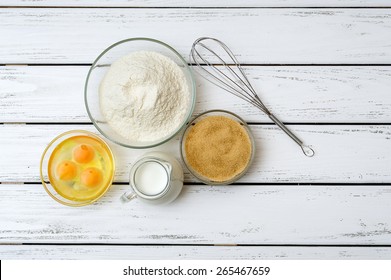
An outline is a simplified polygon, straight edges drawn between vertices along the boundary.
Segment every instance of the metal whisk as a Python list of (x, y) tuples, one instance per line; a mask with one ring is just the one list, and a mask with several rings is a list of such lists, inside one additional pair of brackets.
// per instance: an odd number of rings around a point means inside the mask
[[(262, 111), (293, 140), (299, 145), (306, 156), (311, 157), (315, 154), (314, 150), (308, 146), (301, 140), (270, 112), (261, 100), (252, 86), (235, 56), (229, 48), (222, 42), (214, 38), (206, 37), (199, 38), (193, 43), (190, 56), (191, 58), (198, 67), (200, 74), (209, 81), (228, 92), (250, 103), (254, 106)], [(207, 60), (210, 58), (217, 58), (217, 64), (224, 67), (218, 67)], [(217, 49), (212, 49), (210, 44), (215, 44)], [(228, 64), (227, 60), (231, 60)]]

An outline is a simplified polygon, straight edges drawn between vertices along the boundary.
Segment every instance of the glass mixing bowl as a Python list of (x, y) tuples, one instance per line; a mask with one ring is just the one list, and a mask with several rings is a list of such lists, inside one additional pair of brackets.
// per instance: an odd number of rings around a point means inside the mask
[[(93, 133), (88, 131), (80, 130), (72, 130), (67, 132), (66, 132), (59, 135), (50, 142), (44, 151), (41, 158), (40, 167), (40, 177), (43, 185), (46, 191), (53, 199), (62, 204), (75, 207), (88, 205), (93, 203), (103, 196), (107, 191), (111, 185), (114, 177), (115, 166), (115, 162), (113, 154), (110, 148), (105, 141)], [(97, 196), (93, 198), (86, 200), (79, 200), (79, 201), (68, 199), (64, 197), (57, 192), (55, 188), (50, 181), (49, 177), (49, 161), (52, 154), (56, 147), (65, 140), (75, 136), (87, 136), (93, 138), (103, 146), (104, 146), (110, 160), (111, 168), (110, 178), (106, 186), (103, 187), (103, 191)]]
[[(237, 115), (231, 112), (224, 110), (210, 110), (202, 113), (189, 122), (181, 138), (180, 143), (180, 151), (182, 159), (190, 173), (198, 179), (204, 183), (210, 185), (225, 185), (230, 184), (236, 181), (242, 177), (248, 170), (253, 160), (255, 151), (255, 143), (253, 135), (249, 127), (244, 120)], [(210, 116), (222, 116), (227, 117), (235, 121), (241, 125), (246, 131), (248, 135), (250, 140), (251, 150), (250, 158), (246, 166), (243, 171), (231, 178), (227, 180), (223, 181), (215, 181), (208, 178), (200, 174), (195, 170), (192, 167), (189, 163), (186, 156), (185, 145), (186, 138), (192, 127), (198, 122)]]
[[(85, 105), (90, 119), (101, 134), (110, 140), (120, 145), (131, 148), (150, 148), (161, 144), (167, 141), (176, 135), (186, 124), (190, 118), (194, 108), (196, 88), (194, 78), (191, 70), (187, 63), (177, 51), (170, 46), (160, 41), (148, 38), (131, 38), (116, 43), (110, 46), (101, 53), (92, 65), (87, 75), (84, 92), (85, 96)], [(171, 134), (164, 138), (159, 139), (153, 142), (137, 142), (131, 141), (120, 135), (107, 123), (100, 109), (99, 87), (102, 80), (112, 63), (122, 57), (136, 51), (152, 51), (157, 52), (171, 59), (182, 69), (186, 79), (191, 97), (190, 104), (186, 117), (182, 122)]]

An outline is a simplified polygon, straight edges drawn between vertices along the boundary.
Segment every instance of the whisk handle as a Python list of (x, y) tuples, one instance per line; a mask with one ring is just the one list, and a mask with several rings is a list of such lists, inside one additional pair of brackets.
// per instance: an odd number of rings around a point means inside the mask
[(313, 149), (308, 146), (304, 145), (303, 141), (298, 138), (295, 134), (286, 127), (284, 123), (283, 123), (276, 117), (272, 114), (271, 114), (267, 116), (280, 128), (293, 140), (300, 146), (304, 154), (308, 157), (312, 157), (315, 153)]

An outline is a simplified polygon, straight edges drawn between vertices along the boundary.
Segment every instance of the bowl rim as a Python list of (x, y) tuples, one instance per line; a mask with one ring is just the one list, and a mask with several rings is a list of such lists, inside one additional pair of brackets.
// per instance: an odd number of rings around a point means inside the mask
[[(79, 207), (89, 205), (95, 202), (105, 195), (108, 190), (113, 183), (115, 172), (115, 158), (112, 150), (105, 140), (100, 137), (94, 133), (86, 130), (77, 129), (75, 130), (71, 130), (61, 133), (51, 140), (44, 150), (41, 157), (40, 162), (40, 176), (41, 182), (45, 190), (49, 195), (51, 197), (56, 201), (64, 205), (72, 207)], [(72, 133), (79, 134), (86, 134), (99, 140), (107, 146), (109, 153), (110, 158), (111, 156), (113, 170), (108, 183), (104, 191), (100, 195), (93, 199), (87, 202), (83, 202), (78, 204), (73, 204), (66, 202), (60, 200), (53, 195), (48, 188), (44, 179), (43, 171), (43, 162), (46, 155), (49, 149), (56, 141), (65, 136)]]
[[(136, 149), (141, 149), (152, 148), (160, 145), (165, 143), (175, 137), (187, 124), (191, 117), (195, 107), (196, 99), (196, 87), (195, 78), (193, 72), (186, 61), (174, 48), (167, 44), (161, 41), (152, 38), (144, 37), (133, 37), (135, 38), (130, 38), (119, 41), (109, 46), (101, 52), (98, 56), (94, 61), (90, 67), (85, 81), (84, 90), (84, 101), (88, 116), (97, 130), (106, 138), (111, 141), (115, 143), (124, 147)], [(91, 74), (100, 59), (109, 51), (119, 45), (125, 43), (134, 41), (147, 41), (155, 43), (165, 47), (172, 51), (184, 64), (186, 69), (189, 74), (191, 81), (191, 88), (190, 92), (191, 96), (191, 106), (187, 115), (183, 122), (174, 133), (161, 141), (153, 144), (137, 146), (131, 145), (126, 144), (119, 141), (108, 136), (99, 126), (95, 120), (92, 116), (87, 100), (87, 89)]]
[[(233, 183), (245, 175), (252, 164), (254, 159), (255, 151), (256, 147), (255, 146), (255, 141), (254, 136), (249, 126), (241, 117), (234, 113), (227, 110), (221, 109), (212, 109), (199, 114), (190, 121), (189, 122), (183, 132), (180, 139), (180, 144), (179, 146), (181, 158), (184, 163), (186, 167), (192, 175), (203, 183), (209, 185), (215, 186), (222, 185), (228, 185)], [(226, 114), (232, 116), (238, 120), (243, 123), (243, 125), (249, 136), (251, 145), (251, 151), (250, 158), (247, 165), (244, 170), (232, 178), (228, 180), (219, 182), (217, 181), (213, 181), (197, 173), (187, 162), (185, 158), (184, 149), (184, 141), (186, 133), (191, 126), (193, 122), (202, 117), (212, 113), (222, 113), (222, 115)]]

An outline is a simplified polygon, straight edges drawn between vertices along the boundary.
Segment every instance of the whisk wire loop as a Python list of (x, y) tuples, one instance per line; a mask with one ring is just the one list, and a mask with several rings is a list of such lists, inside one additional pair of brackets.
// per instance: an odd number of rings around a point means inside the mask
[[(246, 89), (239, 84), (229, 76), (214, 65), (210, 63), (201, 55), (195, 47), (192, 50), (192, 58), (199, 68), (206, 72), (210, 75), (215, 77), (214, 78), (221, 84), (217, 84), (218, 86), (223, 88), (237, 96), (251, 103), (253, 101), (250, 96), (243, 95), (243, 92), (246, 92)], [(214, 55), (229, 72), (230, 73), (239, 80), (240, 83), (247, 87), (249, 87), (232, 68), (216, 53), (201, 43), (198, 44), (209, 52)], [(215, 73), (217, 75), (214, 75), (203, 66), (198, 59), (199, 59)], [(216, 83), (207, 77), (203, 76), (207, 79), (213, 83), (216, 84)], [(229, 83), (225, 82), (223, 78), (228, 79)]]
[[(233, 61), (235, 66), (239, 70), (240, 76), (232, 66), (228, 64), (214, 51), (198, 40), (193, 45), (191, 53), (191, 57), (198, 67), (200, 69), (206, 73), (200, 73), (204, 78), (221, 88), (250, 103), (270, 116), (270, 112), (258, 97), (255, 91), (233, 53), (224, 44), (224, 49)], [(223, 67), (223, 69), (228, 70), (227, 74), (204, 58), (204, 56), (198, 51), (196, 46), (201, 47), (218, 59), (218, 60)], [(214, 78), (215, 79), (210, 79), (209, 75)], [(207, 66), (209, 70), (206, 69)], [(231, 74), (231, 77), (228, 75)]]

